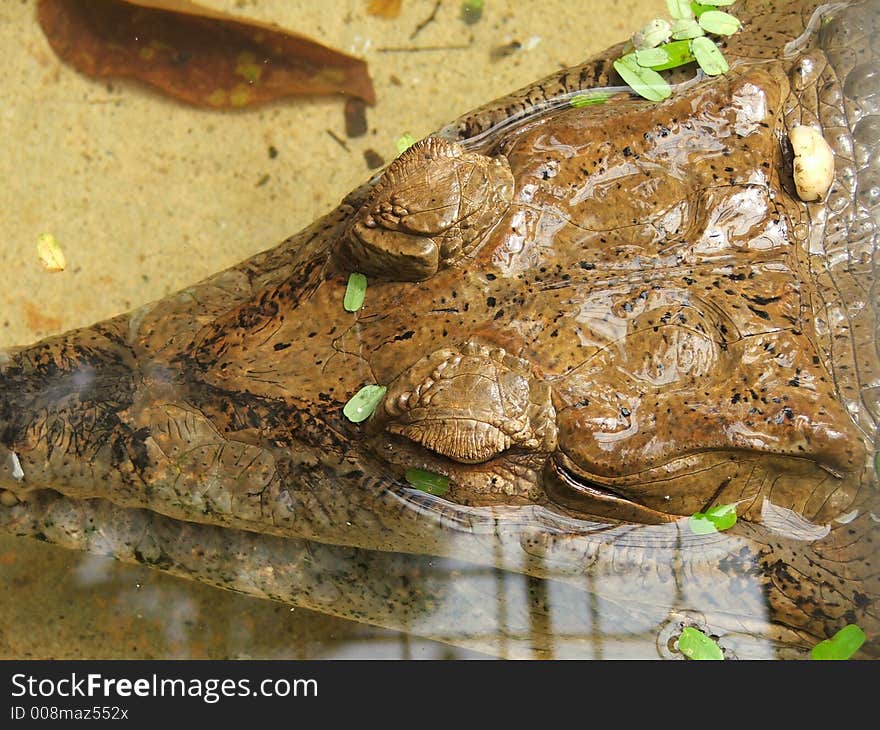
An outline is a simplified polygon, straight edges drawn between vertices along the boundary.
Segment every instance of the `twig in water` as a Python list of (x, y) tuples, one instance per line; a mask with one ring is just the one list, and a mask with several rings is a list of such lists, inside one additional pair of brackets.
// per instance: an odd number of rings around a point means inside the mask
[(442, 0), (436, 0), (435, 5), (430, 15), (423, 21), (417, 25), (410, 37), (411, 41), (428, 25), (435, 20), (438, 11), (441, 5)]

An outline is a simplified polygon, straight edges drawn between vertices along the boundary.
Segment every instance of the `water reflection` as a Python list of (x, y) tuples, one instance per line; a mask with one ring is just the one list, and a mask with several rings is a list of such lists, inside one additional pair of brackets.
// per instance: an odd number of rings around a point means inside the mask
[[(164, 577), (139, 565), (127, 570), (106, 557), (76, 555), (46, 545), (2, 538), (0, 555), (6, 579), (16, 587), (16, 599), (4, 606), (5, 629), (0, 653), (6, 656), (71, 656), (84, 649), (90, 657), (139, 656), (258, 658), (502, 658), (567, 659), (681, 658), (674, 643), (683, 626), (693, 626), (716, 638), (728, 659), (802, 657), (810, 645), (797, 639), (796, 632), (773, 624), (771, 590), (756, 565), (752, 527), (743, 534), (692, 535), (680, 524), (604, 529), (599, 540), (588, 532), (535, 541), (523, 540), (514, 566), (501, 539), (495, 542), (496, 559), (507, 562), (508, 570), (448, 558), (361, 550), (188, 524), (136, 511), (138, 520), (105, 503), (99, 515), (122, 531), (115, 553), (133, 535), (146, 537), (163, 551), (163, 571), (277, 600), (260, 600)], [(46, 635), (20, 636), (13, 630), (19, 620), (25, 625), (46, 601), (47, 593), (64, 595), (63, 610), (45, 618)], [(47, 567), (37, 574), (26, 567), (36, 563)], [(79, 649), (66, 648), (73, 632)], [(48, 537), (61, 542), (62, 531)]]
[(79, 554), (43, 543), (0, 535), (0, 577), (7, 589), (0, 593), (0, 658), (68, 658), (107, 659), (126, 658), (237, 659), (483, 659), (492, 657), (405, 634), (338, 619), (310, 611), (220, 590), (167, 575), (139, 566), (127, 565), (107, 557)]

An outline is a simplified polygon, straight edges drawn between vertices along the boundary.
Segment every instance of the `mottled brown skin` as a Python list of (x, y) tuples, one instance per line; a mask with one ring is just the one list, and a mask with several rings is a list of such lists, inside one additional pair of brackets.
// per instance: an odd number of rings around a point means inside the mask
[[(734, 10), (745, 28), (725, 45), (731, 73), (684, 86), (659, 105), (621, 93), (605, 105), (540, 111), (540, 102), (559, 93), (617, 83), (608, 63), (621, 49), (487, 106), (405, 152), (377, 181), (354, 192), (333, 212), (284, 244), (179, 294), (112, 320), (0, 355), (0, 456), (18, 455), (25, 478), (0, 477), (19, 503), (0, 508), (3, 529), (94, 550), (87, 526), (104, 519), (103, 550), (213, 583), (386, 625), (406, 624), (413, 612), (428, 611), (416, 591), (407, 599), (348, 597), (329, 606), (318, 594), (280, 584), (284, 551), (315, 545), (355, 547), (368, 576), (389, 575), (391, 554), (441, 555), (567, 582), (631, 577), (628, 594), (596, 589), (602, 597), (701, 612), (700, 625), (719, 636), (745, 634), (801, 651), (850, 622), (867, 632), (866, 656), (878, 653), (877, 484), (872, 465), (880, 410), (875, 279), (878, 209), (878, 91), (872, 40), (880, 29), (880, 3), (855, 3), (800, 39), (817, 3), (742, 2)], [(835, 179), (825, 199), (809, 205), (796, 198), (786, 131), (799, 123), (819, 127), (835, 152)], [(735, 502), (740, 522), (725, 535), (695, 536), (686, 528), (688, 514)], [(362, 385), (389, 386), (374, 416), (360, 425), (345, 419), (343, 405)], [(409, 489), (401, 477), (412, 466), (450, 476), (450, 490), (441, 500)], [(370, 274), (365, 307), (354, 315), (341, 307), (349, 271)], [(219, 546), (197, 567), (187, 561), (185, 545)], [(673, 599), (658, 597), (670, 575), (689, 582)], [(746, 606), (745, 595), (757, 596), (761, 616)], [(150, 558), (141, 544), (152, 533)]]

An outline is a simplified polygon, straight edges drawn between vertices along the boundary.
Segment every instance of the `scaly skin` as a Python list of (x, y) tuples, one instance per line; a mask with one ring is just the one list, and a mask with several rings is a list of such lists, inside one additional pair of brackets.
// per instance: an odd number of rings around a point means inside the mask
[[(407, 151), (375, 182), (353, 192), (335, 211), (277, 247), (178, 294), (111, 320), (0, 354), (0, 457), (4, 457), (2, 530), (149, 564), (208, 583), (506, 655), (559, 655), (548, 610), (532, 607), (525, 638), (491, 633), (481, 607), (494, 590), (465, 575), (468, 563), (532, 576), (538, 593), (553, 585), (603, 603), (610, 633), (655, 627), (660, 648), (684, 624), (715, 634), (729, 656), (799, 656), (847, 623), (858, 623), (869, 636), (863, 656), (878, 655), (877, 484), (872, 465), (879, 412), (875, 265), (878, 217), (876, 59), (868, 40), (880, 29), (880, 2), (841, 4), (823, 15), (815, 2), (742, 2), (732, 10), (745, 26), (723, 46), (732, 68), (726, 76), (684, 84), (659, 105), (620, 93), (603, 105), (545, 110), (542, 101), (568, 91), (618, 83), (609, 65), (621, 48), (476, 111)], [(818, 127), (835, 152), (835, 178), (825, 199), (809, 204), (797, 199), (787, 132), (798, 123)], [(740, 521), (725, 533), (693, 535), (687, 515), (735, 502)], [(374, 416), (356, 425), (343, 416), (343, 406), (361, 385), (389, 386)], [(449, 476), (449, 492), (438, 498), (408, 488), (402, 475), (413, 466)], [(347, 276), (354, 269), (370, 274), (365, 307), (355, 315), (341, 307)]]

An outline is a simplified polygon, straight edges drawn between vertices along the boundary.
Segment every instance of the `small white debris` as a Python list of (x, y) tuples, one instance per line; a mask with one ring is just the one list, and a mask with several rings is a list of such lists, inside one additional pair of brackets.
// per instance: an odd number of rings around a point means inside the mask
[(58, 272), (63, 271), (66, 267), (66, 261), (64, 253), (54, 236), (49, 233), (44, 233), (38, 237), (37, 244), (37, 253), (46, 270), (50, 272)]
[(19, 458), (15, 452), (10, 452), (9, 459), (12, 471), (12, 478), (18, 481), (24, 480), (24, 473)]
[(830, 146), (819, 131), (806, 125), (798, 125), (789, 130), (789, 138), (794, 156), (793, 167), (793, 176), (798, 195), (804, 202), (812, 202), (824, 199), (832, 183), (834, 171), (834, 157)]
[(841, 524), (847, 524), (851, 522), (859, 515), (859, 509), (855, 509), (847, 513), (836, 518), (835, 517), (835, 521)]

